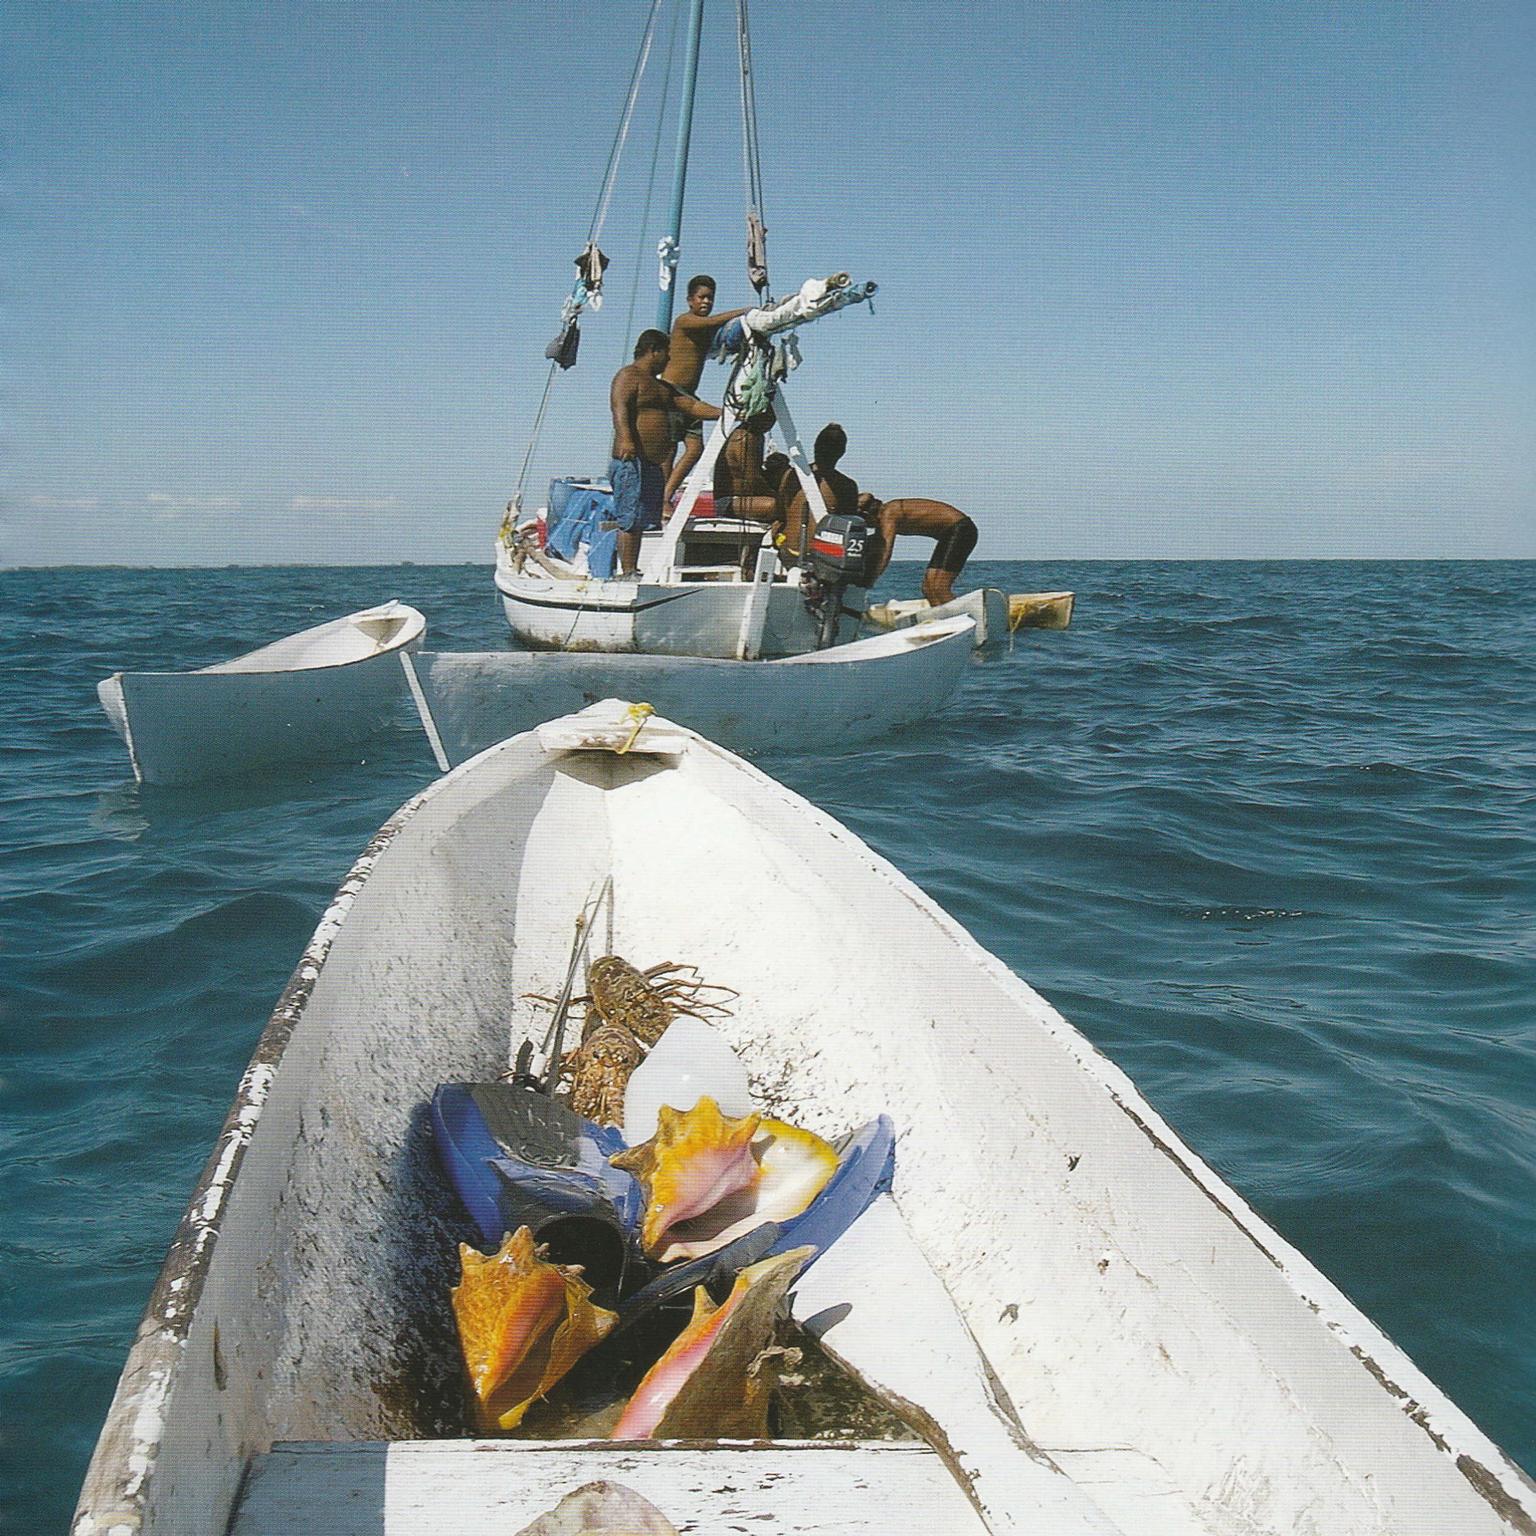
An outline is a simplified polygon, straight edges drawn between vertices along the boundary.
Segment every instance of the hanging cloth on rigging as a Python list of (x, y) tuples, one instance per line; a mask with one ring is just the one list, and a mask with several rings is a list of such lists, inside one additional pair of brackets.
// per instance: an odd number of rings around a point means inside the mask
[(575, 260), (578, 276), (578, 288), (585, 290), (586, 301), (594, 309), (601, 308), (603, 275), (609, 264), (609, 258), (590, 240)]
[(544, 350), (544, 356), (554, 362), (563, 371), (569, 370), (576, 363), (580, 341), (580, 328), (574, 315), (563, 323), (560, 331)]
[(754, 208), (747, 213), (747, 264), (749, 279), (761, 299), (766, 299), (768, 280), (766, 244), (766, 229)]
[[(578, 273), (574, 287), (562, 305), (560, 331), (543, 352), (560, 370), (569, 370), (576, 362), (580, 339), (578, 318), (583, 308), (601, 308), (603, 275), (610, 261), (595, 243), (603, 227), (629, 131), (645, 67), (651, 50), (661, 0), (653, 0), (631, 78), (628, 95), (615, 136), (585, 246), (574, 262)], [(519, 483), (519, 495), (534, 446), (531, 442)]]
[(571, 294), (562, 304), (562, 323), (560, 333), (546, 346), (544, 354), (562, 370), (569, 370), (576, 362), (580, 343), (579, 316), (583, 308), (590, 307), (595, 310), (601, 308), (603, 275), (610, 259), (590, 240), (575, 260), (578, 276)]
[(509, 508), (509, 521), (514, 522), (521, 509), (529, 469), (537, 449), (556, 373), (571, 368), (576, 361), (580, 340), (578, 316), (589, 298), (593, 309), (600, 307), (602, 278), (609, 261), (596, 244), (603, 228), (654, 37), (662, 0), (652, 0), (630, 81), (628, 94), (610, 150), (608, 162), (585, 244), (576, 261), (578, 276), (574, 288), (562, 305), (560, 331), (544, 350), (551, 363)]

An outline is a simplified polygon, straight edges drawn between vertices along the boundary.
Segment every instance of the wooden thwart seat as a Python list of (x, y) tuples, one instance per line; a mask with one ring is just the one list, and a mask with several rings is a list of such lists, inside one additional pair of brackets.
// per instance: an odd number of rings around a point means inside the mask
[(463, 1441), (380, 1443), (284, 1443), (253, 1460), (230, 1536), (288, 1536), (297, 1531), (322, 1531), (328, 1536), (453, 1536), (478, 1530), (513, 1534), (582, 1484), (602, 1478), (627, 1485), (655, 1504), (681, 1531), (786, 1536), (888, 1536), (897, 1510), (901, 1527), (951, 1536), (985, 1536), (985, 1527), (939, 1455), (915, 1442), (656, 1443)]

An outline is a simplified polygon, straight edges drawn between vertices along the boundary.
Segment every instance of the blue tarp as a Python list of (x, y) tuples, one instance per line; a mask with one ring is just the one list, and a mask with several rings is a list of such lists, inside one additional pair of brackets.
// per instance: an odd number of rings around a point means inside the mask
[(614, 507), (613, 492), (587, 482), (557, 481), (551, 484), (546, 548), (564, 560), (573, 560), (581, 545), (588, 545), (588, 569), (595, 576), (604, 577), (612, 575), (616, 554), (616, 535), (614, 530), (602, 530), (601, 524), (612, 520)]

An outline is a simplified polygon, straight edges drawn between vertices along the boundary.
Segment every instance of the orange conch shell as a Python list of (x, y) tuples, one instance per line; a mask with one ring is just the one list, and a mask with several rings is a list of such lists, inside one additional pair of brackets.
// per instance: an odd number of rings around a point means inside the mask
[(534, 1400), (546, 1394), (584, 1354), (613, 1330), (618, 1316), (591, 1303), (591, 1288), (581, 1277), (580, 1267), (552, 1264), (537, 1255), (532, 1232), (527, 1226), (508, 1236), (496, 1254), (487, 1256), (461, 1243), (461, 1282), (450, 1294), (463, 1354), (479, 1405), (482, 1430), (515, 1429)]
[(662, 1105), (658, 1111), (658, 1132), (653, 1139), (613, 1158), (613, 1164), (637, 1174), (648, 1202), (642, 1236), (646, 1251), (663, 1262), (705, 1256), (766, 1222), (788, 1220), (804, 1211), (838, 1169), (837, 1151), (819, 1136), (779, 1120), (751, 1115), (734, 1120), (721, 1114), (714, 1100), (704, 1097), (686, 1114)]
[(614, 1166), (632, 1172), (641, 1184), (647, 1201), (641, 1239), (646, 1252), (665, 1261), (670, 1257), (670, 1232), (675, 1227), (718, 1206), (726, 1198), (756, 1186), (760, 1173), (751, 1145), (762, 1119), (757, 1113), (738, 1118), (723, 1116), (715, 1100), (705, 1095), (686, 1113), (662, 1104), (658, 1110), (656, 1135), (649, 1141), (610, 1158)]
[(641, 1381), (613, 1432), (613, 1438), (759, 1438), (765, 1435), (768, 1401), (785, 1353), (798, 1360), (798, 1354), (772, 1347), (780, 1305), (791, 1284), (816, 1250), (808, 1245), (762, 1261), (739, 1272), (725, 1302), (716, 1307), (702, 1285), (695, 1290), (693, 1316), (678, 1337)]

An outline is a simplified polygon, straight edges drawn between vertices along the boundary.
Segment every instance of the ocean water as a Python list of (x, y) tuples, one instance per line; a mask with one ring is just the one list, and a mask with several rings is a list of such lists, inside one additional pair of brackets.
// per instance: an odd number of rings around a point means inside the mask
[[(1520, 1463), (1536, 1470), (1536, 563), (1105, 563), (975, 564), (968, 574), (1014, 590), (1073, 587), (1079, 609), (1069, 632), (1020, 634), (1012, 652), (975, 662), (953, 706), (932, 721), (843, 757), (765, 756), (761, 765), (837, 815), (921, 884), (1121, 1066), (1184, 1139), (1363, 1308)], [(485, 568), (392, 568), (0, 573), (0, 732), (5, 810), (0, 840), (0, 1529), (61, 1532), (151, 1284), (256, 1037), (331, 892), (371, 832), (434, 773), (424, 743), (403, 726), (325, 768), (195, 790), (141, 790), (96, 703), (93, 684), (111, 670), (194, 667), (391, 595), (424, 609), (435, 648), (497, 648), (506, 635)], [(890, 594), (915, 593), (919, 568), (892, 567)]]

